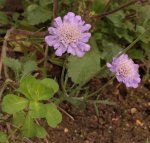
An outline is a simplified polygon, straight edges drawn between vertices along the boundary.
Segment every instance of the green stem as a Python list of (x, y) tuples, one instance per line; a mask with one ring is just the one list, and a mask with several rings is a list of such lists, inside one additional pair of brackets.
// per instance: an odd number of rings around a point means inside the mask
[[(127, 51), (133, 47), (145, 34), (146, 33), (150, 30), (150, 28), (146, 30), (144, 31), (146, 32), (144, 32), (140, 35), (127, 47), (120, 53), (115, 56), (115, 57), (127, 52)], [(87, 96), (86, 98), (88, 98), (95, 95), (104, 89), (107, 85), (107, 82), (105, 86), (104, 84), (104, 88), (103, 86), (96, 91)], [(95, 74), (97, 75), (100, 71), (106, 67), (106, 65), (105, 65)], [(90, 80), (89, 79), (85, 82), (84, 83), (84, 84), (81, 84), (80, 87), (83, 87), (81, 86), (85, 85), (85, 83), (86, 83)], [(72, 93), (79, 88), (77, 86), (72, 92)], [(115, 78), (114, 76), (111, 80)], [(99, 98), (99, 94), (98, 97), (96, 98)]]
[(66, 59), (64, 62), (62, 71), (61, 76), (61, 85), (62, 91), (64, 94), (64, 95), (68, 97), (70, 95), (68, 95), (64, 85), (64, 79), (65, 71), (66, 63)]
[(43, 77), (47, 77), (47, 63), (48, 55), (48, 51), (49, 47), (47, 45), (45, 50), (44, 57), (44, 62), (43, 73)]
[(140, 35), (127, 47), (120, 53), (116, 56), (118, 56), (124, 53), (125, 53), (135, 45), (146, 33), (150, 31), (150, 28), (146, 29), (148, 30), (144, 30), (146, 31), (144, 32)]
[[(97, 94), (101, 91), (106, 87), (108, 86), (106, 85), (108, 85), (113, 81), (115, 77), (112, 77), (109, 81), (97, 90), (94, 92), (85, 97), (86, 98), (92, 97), (93, 96)], [(98, 99), (100, 95), (98, 95), (97, 98)]]
[[(7, 41), (7, 42), (16, 41), (22, 41), (35, 40), (39, 40), (39, 39), (43, 40), (45, 38), (38, 37), (36, 38), (24, 38), (18, 39), (14, 39), (10, 40), (12, 39), (8, 40)], [(0, 38), (0, 42), (4, 41), (5, 39), (4, 38)]]

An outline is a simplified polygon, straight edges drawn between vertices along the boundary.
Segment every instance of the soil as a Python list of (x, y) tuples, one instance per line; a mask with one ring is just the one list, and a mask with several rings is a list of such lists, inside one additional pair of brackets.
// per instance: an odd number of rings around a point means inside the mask
[[(100, 115), (98, 117), (96, 114), (95, 109), (91, 104), (83, 111), (75, 108), (66, 104), (61, 105), (62, 108), (70, 114), (75, 119), (73, 120), (65, 114), (63, 114), (63, 122), (55, 129), (49, 129), (49, 137), (50, 135), (49, 142), (52, 143), (149, 143), (148, 140), (150, 140), (150, 90), (142, 85), (136, 89), (129, 89), (125, 91), (125, 88), (119, 89), (114, 86), (116, 85), (112, 85), (101, 95), (101, 99), (109, 99), (116, 102), (116, 106), (103, 105), (101, 104), (97, 105), (99, 110)], [(127, 93), (124, 95), (121, 93)]]
[[(99, 112), (99, 116), (97, 116), (96, 111), (93, 105), (88, 105), (85, 110), (75, 108), (67, 103), (64, 103), (60, 105), (62, 109), (72, 116), (74, 120), (62, 112), (63, 116), (63, 120), (61, 124), (55, 129), (49, 128), (46, 126), (49, 135), (48, 140), (49, 143), (149, 143), (150, 141), (150, 89), (149, 84), (150, 86), (150, 82), (146, 85), (142, 84), (136, 89), (125, 89), (122, 85), (118, 87), (118, 84), (111, 85), (106, 89), (103, 92), (100, 97), (100, 99), (109, 99), (115, 102), (117, 106), (112, 106), (100, 104), (97, 105)], [(20, 4), (14, 4), (19, 7), (6, 6), (8, 8), (12, 7), (11, 11), (20, 11)], [(39, 143), (45, 143), (45, 141), (39, 139), (32, 142)], [(11, 0), (7, 0), (7, 4), (11, 5)], [(16, 3), (19, 3), (19, 0), (17, 0)]]

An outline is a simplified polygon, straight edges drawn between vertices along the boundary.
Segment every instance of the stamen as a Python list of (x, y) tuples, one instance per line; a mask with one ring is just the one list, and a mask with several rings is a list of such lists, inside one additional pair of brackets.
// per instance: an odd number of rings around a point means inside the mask
[(81, 30), (79, 29), (80, 28), (75, 25), (76, 24), (65, 23), (61, 25), (58, 30), (60, 35), (59, 36), (59, 40), (63, 43), (68, 44), (76, 42), (80, 39), (81, 35)]
[(129, 62), (126, 60), (124, 61), (122, 61), (118, 66), (118, 70), (119, 74), (125, 77), (127, 77), (132, 74), (132, 67), (131, 67)]

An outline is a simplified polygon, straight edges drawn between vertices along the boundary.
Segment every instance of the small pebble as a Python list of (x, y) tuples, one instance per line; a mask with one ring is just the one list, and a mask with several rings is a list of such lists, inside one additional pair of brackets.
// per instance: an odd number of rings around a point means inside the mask
[(112, 121), (116, 122), (117, 120), (118, 122), (118, 118), (112, 118)]
[(131, 108), (131, 114), (135, 114), (137, 111), (137, 109), (135, 108)]
[(137, 119), (136, 121), (136, 125), (139, 126), (143, 126), (143, 123), (139, 120)]
[(64, 133), (68, 133), (69, 132), (68, 128), (64, 128)]

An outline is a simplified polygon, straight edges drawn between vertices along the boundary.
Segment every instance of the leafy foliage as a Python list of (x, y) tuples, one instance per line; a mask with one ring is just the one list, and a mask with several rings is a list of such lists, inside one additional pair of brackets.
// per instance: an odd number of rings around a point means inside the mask
[(23, 94), (29, 99), (31, 99), (35, 101), (42, 100), (46, 100), (52, 97), (53, 97), (54, 93), (52, 88), (49, 88), (43, 84), (39, 81), (35, 79), (35, 78), (31, 76), (29, 76), (25, 77), (22, 81), (21, 79), (20, 86), (18, 89), (19, 92)]
[(35, 4), (31, 4), (33, 5), (29, 5), (26, 11), (27, 15), (27, 19), (29, 23), (29, 24), (34, 25), (35, 25), (48, 21), (46, 20), (50, 20), (52, 15), (51, 11), (46, 7), (44, 6), (39, 6)]
[(4, 143), (8, 141), (8, 138), (6, 133), (0, 131), (0, 143)]
[[(34, 119), (41, 118), (45, 118), (50, 126), (54, 128), (60, 123), (62, 119), (62, 115), (61, 114), (54, 103), (46, 104), (41, 102), (41, 100), (47, 100), (53, 97), (54, 93), (58, 92), (58, 85), (54, 80), (47, 78), (42, 80), (38, 80), (33, 77), (33, 76), (30, 75), (25, 77), (20, 81), (20, 85), (17, 90), (18, 92), (25, 96), (26, 97), (21, 97), (16, 95), (10, 94), (8, 94), (3, 98), (2, 107), (3, 112), (6, 112), (10, 114), (13, 114), (13, 121), (15, 125), (19, 127), (21, 126), (22, 134), (23, 136), (30, 137), (35, 137), (43, 138), (46, 136), (46, 132), (44, 128), (34, 122)], [(26, 109), (29, 112), (25, 112)]]
[(21, 63), (18, 59), (8, 58), (10, 57), (6, 57), (3, 59), (3, 63), (11, 69), (13, 70), (16, 76), (16, 78), (20, 78), (18, 77), (22, 78), (28, 75), (33, 72), (33, 71), (37, 69), (37, 63), (34, 61), (29, 60), (24, 63)]
[(62, 115), (61, 114), (57, 108), (55, 104), (47, 104), (47, 112), (46, 119), (49, 125), (50, 126), (54, 128), (56, 127), (58, 123), (60, 123), (62, 119)]
[(0, 11), (0, 24), (6, 25), (6, 23), (7, 25), (9, 21), (7, 16), (4, 12)]
[[(149, 3), (144, 5), (134, 5), (102, 17), (93, 18), (91, 17), (100, 14), (104, 15), (106, 11), (111, 11), (122, 4), (124, 2), (128, 2), (127, 0), (121, 1), (112, 1), (108, 7), (104, 7), (108, 4), (109, 0), (85, 0), (81, 1), (63, 0), (58, 1), (58, 7), (54, 8), (54, 0), (22, 0), (22, 11), (24, 12), (17, 11), (10, 14), (6, 13), (4, 8), (5, 0), (0, 0), (0, 25), (1, 27), (0, 32), (1, 36), (6, 33), (8, 26), (16, 27), (16, 29), (20, 29), (23, 34), (13, 33), (8, 36), (7, 43), (12, 48), (8, 50), (8, 54), (15, 53), (15, 57), (19, 57), (18, 59), (5, 57), (2, 62), (15, 73), (15, 77), (12, 77), (15, 83), (14, 88), (18, 85), (19, 87), (14, 91), (9, 91), (4, 97), (1, 105), (3, 112), (13, 115), (13, 123), (18, 129), (20, 128), (23, 136), (28, 137), (46, 138), (47, 133), (43, 125), (41, 127), (39, 120), (45, 120), (50, 127), (55, 128), (62, 120), (62, 116), (55, 103), (60, 103), (63, 99), (80, 109), (85, 107), (87, 102), (94, 105), (99, 104), (115, 105), (114, 103), (108, 100), (93, 100), (88, 99), (88, 95), (91, 92), (89, 87), (86, 83), (94, 77), (101, 78), (111, 76), (107, 69), (104, 68), (107, 62), (113, 60), (111, 59), (126, 48), (135, 39), (149, 28), (150, 22), (150, 7)], [(90, 40), (91, 50), (85, 54), (84, 58), (78, 58), (73, 56), (66, 56), (59, 58), (54, 55), (52, 48), (49, 48), (46, 54), (45, 46), (42, 34), (45, 33), (52, 22), (55, 15), (62, 16), (69, 11), (72, 11), (82, 16), (83, 19), (92, 25), (92, 31), (91, 29), (92, 36)], [(137, 60), (145, 66), (143, 69), (146, 74), (147, 79), (149, 79), (150, 43), (150, 32), (146, 32), (134, 47), (127, 52), (130, 57)], [(44, 77), (55, 77), (51, 73), (49, 66), (52, 63), (60, 66), (64, 65), (65, 70), (61, 77), (61, 87), (59, 92), (59, 86), (57, 82), (50, 78), (46, 78), (42, 79), (42, 71), (46, 70)], [(0, 131), (0, 142), (6, 142), (8, 139), (6, 134)], [(37, 79), (29, 74), (34, 73), (39, 79)], [(63, 64), (67, 57), (67, 65)], [(46, 62), (48, 58), (51, 63)], [(56, 79), (60, 79), (60, 77), (55, 76)], [(53, 97), (57, 92), (58, 96)], [(1, 38), (1, 43), (4, 41)]]
[(35, 101), (31, 101), (29, 107), (29, 111), (30, 109), (29, 114), (32, 118), (44, 118), (46, 115), (46, 110), (47, 112), (46, 107), (43, 103), (40, 103)]
[(28, 60), (30, 61), (26, 61), (23, 66), (23, 67), (22, 71), (23, 69), (22, 75), (23, 77), (31, 73), (36, 69), (37, 69), (37, 63), (34, 61)]
[(12, 94), (8, 94), (8, 95), (4, 97), (2, 107), (3, 111), (8, 113), (11, 114), (15, 113), (22, 110), (28, 106), (28, 100), (22, 97), (18, 97), (18, 96)]
[(19, 60), (6, 57), (3, 59), (3, 63), (13, 70), (15, 73), (15, 74), (19, 74), (19, 73), (21, 70), (21, 62), (20, 64)]
[(75, 57), (71, 56), (69, 57), (68, 62), (69, 60), (68, 67), (68, 71), (69, 75), (74, 83), (79, 84), (83, 84), (85, 83), (93, 77), (100, 69), (100, 55), (101, 57), (99, 50), (98, 52), (97, 46), (94, 39), (91, 39), (91, 44), (92, 48), (91, 51), (88, 52), (84, 57), (80, 58)]

